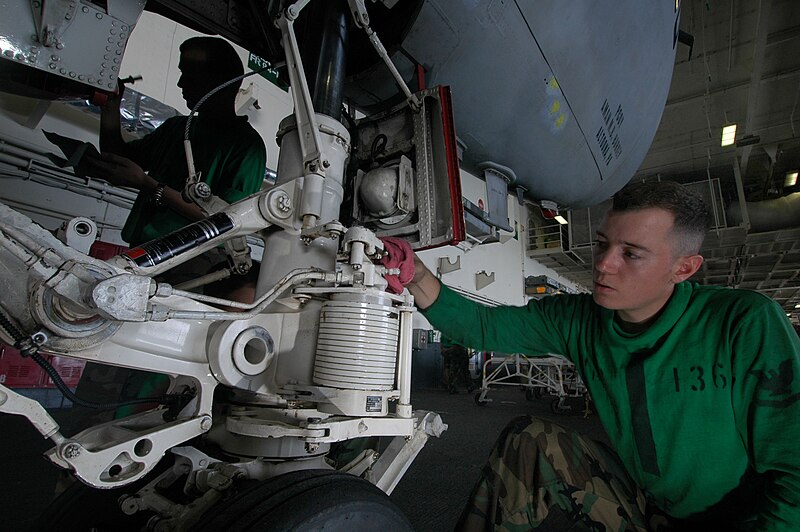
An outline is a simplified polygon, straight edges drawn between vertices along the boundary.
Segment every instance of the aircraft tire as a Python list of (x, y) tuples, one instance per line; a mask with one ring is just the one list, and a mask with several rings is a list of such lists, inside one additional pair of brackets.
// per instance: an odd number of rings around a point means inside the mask
[(225, 531), (255, 531), (286, 532), (318, 530), (352, 532), (380, 530), (405, 531), (413, 532), (413, 528), (407, 518), (383, 491), (365, 480), (348, 474), (325, 470), (302, 470), (288, 473), (250, 487), (232, 499), (224, 501), (213, 508), (202, 518), (195, 530), (199, 532)]

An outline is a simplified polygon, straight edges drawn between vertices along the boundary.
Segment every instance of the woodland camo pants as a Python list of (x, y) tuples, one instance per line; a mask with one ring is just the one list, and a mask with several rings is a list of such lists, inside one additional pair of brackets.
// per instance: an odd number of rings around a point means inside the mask
[(533, 528), (561, 531), (652, 531), (669, 529), (667, 517), (649, 508), (644, 495), (627, 473), (618, 456), (608, 446), (548, 421), (526, 416), (513, 420), (502, 432), (455, 530), (468, 532), (489, 531), (519, 531)]

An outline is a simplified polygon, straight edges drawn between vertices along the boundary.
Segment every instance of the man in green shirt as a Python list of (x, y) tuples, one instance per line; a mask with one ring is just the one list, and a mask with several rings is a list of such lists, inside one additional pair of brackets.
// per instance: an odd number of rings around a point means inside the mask
[[(155, 239), (206, 217), (200, 208), (183, 200), (181, 194), (189, 174), (184, 147), (185, 129), (188, 117), (181, 116), (168, 119), (152, 133), (139, 140), (125, 142), (120, 131), (119, 97), (114, 97), (102, 108), (100, 137), (101, 159), (90, 162), (94, 173), (116, 185), (136, 188), (139, 192), (122, 232), (123, 238), (133, 246)], [(260, 190), (266, 167), (266, 150), (262, 139), (244, 117), (235, 114), (235, 99), (242, 80), (224, 87), (203, 102), (192, 122), (189, 133), (195, 167), (202, 180), (208, 183), (213, 193), (229, 203), (234, 203)], [(177, 83), (190, 110), (211, 90), (243, 73), (242, 63), (237, 53), (227, 41), (212, 37), (195, 37), (182, 42), (179, 64), (181, 75)]]
[[(189, 174), (184, 147), (185, 130), (188, 117), (180, 116), (168, 119), (152, 133), (139, 140), (125, 142), (121, 134), (120, 109), (121, 91), (101, 109), (100, 158), (84, 158), (81, 164), (87, 173), (107, 180), (114, 185), (134, 188), (139, 191), (122, 231), (122, 238), (132, 246), (137, 246), (182, 228), (206, 216), (196, 204), (185, 202), (181, 194)], [(202, 103), (192, 121), (189, 132), (195, 168), (213, 193), (229, 203), (233, 203), (259, 191), (263, 183), (266, 166), (266, 151), (262, 138), (248, 122), (247, 117), (235, 115), (235, 99), (242, 80), (221, 88)], [(193, 109), (213, 89), (243, 74), (243, 63), (232, 45), (223, 39), (214, 37), (194, 37), (183, 42), (180, 47), (178, 86), (189, 109)], [(110, 394), (119, 401), (146, 395), (155, 395), (167, 385), (166, 377), (139, 371), (116, 368), (101, 368), (89, 363), (77, 389), (84, 398), (95, 399)], [(195, 279), (224, 264), (227, 258), (223, 248), (215, 248), (164, 273), (159, 279), (174, 285)], [(253, 297), (252, 278), (256, 270), (248, 277), (236, 277), (224, 284), (229, 292), (225, 296), (251, 302)], [(75, 416), (81, 428), (110, 414), (102, 412), (88, 421), (83, 413)], [(124, 407), (117, 412), (118, 418), (129, 414), (135, 409)]]
[(531, 354), (561, 353), (572, 361), (585, 381), (612, 444), (611, 448), (549, 422), (528, 417), (515, 420), (502, 433), (459, 524), (459, 530), (520, 530), (539, 527), (550, 530), (653, 530), (666, 529), (795, 530), (800, 522), (800, 381), (800, 340), (779, 305), (756, 292), (698, 285), (687, 281), (704, 262), (699, 252), (705, 234), (707, 213), (701, 198), (675, 182), (635, 184), (616, 194), (612, 208), (598, 230), (593, 271), (593, 295), (552, 296), (521, 307), (485, 307), (461, 297), (443, 285), (417, 258), (414, 278), (407, 286), (430, 323), (455, 341), (472, 348)]

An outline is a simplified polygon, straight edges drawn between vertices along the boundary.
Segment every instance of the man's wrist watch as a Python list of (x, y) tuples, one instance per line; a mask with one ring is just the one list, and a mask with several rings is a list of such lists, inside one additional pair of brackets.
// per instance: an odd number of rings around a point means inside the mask
[(151, 195), (150, 199), (153, 204), (158, 207), (163, 206), (164, 202), (164, 190), (166, 187), (166, 183), (158, 183)]

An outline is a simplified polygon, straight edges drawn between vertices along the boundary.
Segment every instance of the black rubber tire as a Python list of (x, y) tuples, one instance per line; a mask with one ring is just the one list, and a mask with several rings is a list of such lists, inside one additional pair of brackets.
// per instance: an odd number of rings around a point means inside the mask
[(253, 531), (288, 532), (292, 531), (307, 532), (318, 530), (352, 532), (379, 530), (406, 531), (412, 532), (413, 528), (407, 518), (385, 493), (364, 479), (338, 472), (323, 470), (306, 470), (288, 473), (267, 481), (258, 483), (231, 499), (221, 502), (203, 516), (194, 531), (201, 532), (215, 532), (221, 530), (228, 532)]
[(35, 530), (46, 532), (57, 530), (65, 532), (93, 531), (102, 532), (117, 532), (138, 531), (144, 528), (148, 520), (153, 514), (149, 512), (138, 512), (132, 516), (125, 515), (119, 508), (119, 499), (124, 495), (134, 493), (143, 487), (156, 475), (161, 473), (172, 464), (172, 459), (164, 459), (145, 477), (129, 485), (113, 489), (97, 489), (89, 487), (77, 480), (54, 499), (38, 518)]
[(480, 399), (481, 395), (481, 392), (479, 392), (475, 394), (474, 399), (475, 403), (479, 406), (485, 406), (488, 402), (486, 399), (482, 400)]

